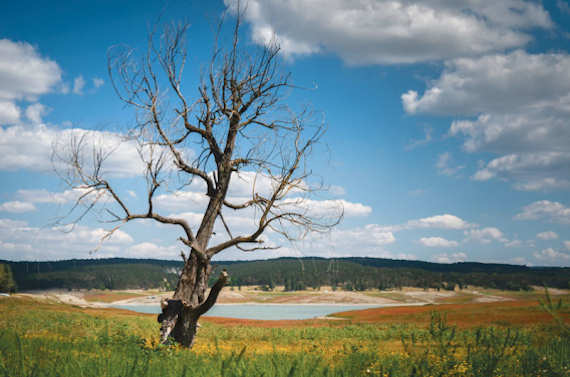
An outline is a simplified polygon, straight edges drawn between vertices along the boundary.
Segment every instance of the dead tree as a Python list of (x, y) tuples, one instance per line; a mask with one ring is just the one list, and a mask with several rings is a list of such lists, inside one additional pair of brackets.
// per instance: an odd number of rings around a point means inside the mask
[[(211, 60), (201, 74), (201, 80), (194, 98), (186, 97), (182, 80), (186, 58), (185, 39), (187, 25), (169, 26), (160, 36), (150, 35), (147, 53), (136, 59), (134, 50), (122, 48), (111, 49), (108, 66), (111, 80), (120, 99), (137, 111), (136, 126), (129, 131), (129, 141), (136, 141), (141, 159), (144, 163), (147, 186), (145, 211), (135, 213), (105, 175), (103, 165), (109, 155), (99, 148), (91, 155), (85, 152), (89, 139), (84, 135), (73, 138), (68, 148), (61, 148), (54, 154), (69, 167), (62, 176), (69, 186), (82, 191), (74, 209), (80, 209), (79, 219), (98, 205), (103, 205), (108, 220), (117, 223), (108, 233), (108, 238), (124, 224), (136, 220), (146, 219), (179, 227), (181, 234), (179, 240), (188, 252), (181, 254), (185, 262), (172, 298), (162, 303), (162, 312), (158, 317), (162, 343), (170, 338), (189, 348), (194, 342), (198, 319), (213, 306), (221, 290), (230, 278), (224, 270), (207, 295), (212, 257), (229, 248), (249, 251), (275, 248), (274, 244), (266, 245), (261, 234), (268, 233), (295, 240), (310, 231), (325, 232), (342, 218), (342, 208), (332, 215), (312, 213), (306, 198), (316, 188), (310, 181), (305, 159), (324, 133), (323, 123), (307, 123), (308, 112), (293, 113), (284, 103), (287, 91), (294, 89), (287, 74), (283, 74), (279, 65), (279, 45), (272, 44), (248, 54), (239, 43), (239, 14), (235, 26), (231, 28), (228, 46), (223, 48), (224, 26), (219, 28)], [(183, 186), (200, 181), (207, 201), (200, 223), (193, 226), (186, 219), (166, 216), (157, 212), (155, 202), (156, 194), (167, 189), (173, 178)], [(231, 178), (236, 179), (240, 172), (248, 172), (251, 179), (251, 195), (236, 202), (228, 194)], [(234, 234), (223, 215), (229, 213), (244, 213), (243, 218), (253, 218), (255, 226), (245, 234)], [(212, 242), (216, 222), (226, 232), (225, 239)], [(265, 191), (256, 187), (257, 179), (270, 182)]]

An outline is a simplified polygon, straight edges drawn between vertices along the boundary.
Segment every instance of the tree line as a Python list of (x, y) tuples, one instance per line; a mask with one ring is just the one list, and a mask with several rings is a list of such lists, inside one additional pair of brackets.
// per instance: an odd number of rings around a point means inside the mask
[(465, 263), (443, 264), (415, 261), (368, 258), (343, 258), (333, 259), (311, 258), (282, 258), (274, 260), (243, 262), (220, 265), (230, 271), (232, 278), (230, 284), (234, 286), (249, 285), (258, 285), (271, 289), (276, 286), (284, 286), (285, 290), (295, 291), (310, 288), (317, 289), (323, 286), (329, 286), (333, 289), (352, 290), (383, 289), (398, 289), (406, 286), (423, 288), (446, 289), (461, 289), (469, 285), (506, 290), (529, 290), (534, 285), (544, 285), (560, 288), (570, 288), (570, 269), (545, 267), (541, 268), (531, 268), (524, 266), (476, 263)]
[(9, 264), (4, 263), (0, 263), (0, 293), (12, 293), (16, 291), (17, 287), (15, 282), (13, 278), (12, 272)]
[[(288, 291), (315, 289), (325, 286), (341, 290), (396, 289), (408, 286), (422, 288), (445, 289), (460, 289), (469, 285), (506, 290), (527, 290), (536, 285), (543, 285), (559, 288), (570, 288), (570, 268), (544, 267), (531, 267), (501, 264), (468, 263), (441, 264), (428, 262), (371, 258), (340, 258), (330, 259), (308, 257), (250, 261), (224, 261), (214, 262), (214, 268), (220, 271), (226, 269), (230, 275), (229, 285), (236, 287), (256, 285), (269, 290), (279, 286)], [(183, 261), (113, 258), (109, 259), (80, 259), (48, 262), (0, 262), (0, 291), (28, 290), (49, 289), (119, 289), (156, 288), (173, 289), (183, 266)]]

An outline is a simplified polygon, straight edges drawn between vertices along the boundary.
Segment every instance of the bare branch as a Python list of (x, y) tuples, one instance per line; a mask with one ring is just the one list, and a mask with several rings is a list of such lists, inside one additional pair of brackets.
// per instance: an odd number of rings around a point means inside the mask
[(229, 280), (229, 276), (225, 268), (220, 274), (219, 278), (211, 289), (207, 299), (202, 303), (195, 310), (195, 315), (200, 316), (207, 312), (214, 305), (221, 290), (226, 284)]

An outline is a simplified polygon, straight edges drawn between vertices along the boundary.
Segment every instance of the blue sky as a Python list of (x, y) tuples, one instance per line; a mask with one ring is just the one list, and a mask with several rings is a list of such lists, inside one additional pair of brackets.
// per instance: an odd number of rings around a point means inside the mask
[[(363, 256), (416, 259), (440, 262), (471, 261), (570, 266), (570, 12), (568, 1), (433, 1), (249, 0), (239, 40), (250, 51), (276, 37), (282, 47), (282, 70), (291, 72), (293, 82), (301, 88), (290, 95), (289, 102), (293, 107), (306, 103), (323, 115), (328, 128), (323, 144), (312, 156), (312, 170), (332, 188), (315, 201), (315, 208), (324, 209), (332, 202), (344, 204), (345, 220), (328, 235), (310, 235), (301, 242), (287, 243), (270, 233), (267, 238), (282, 249), (245, 254), (232, 249), (220, 254), (219, 259), (252, 259), (282, 256)], [(109, 227), (96, 212), (82, 221), (72, 232), (64, 232), (65, 226), (54, 224), (54, 219), (67, 213), (76, 195), (54, 174), (50, 154), (71, 133), (85, 130), (115, 148), (124, 132), (134, 123), (135, 114), (115, 96), (107, 71), (107, 50), (119, 43), (144, 50), (149, 29), (168, 22), (189, 22), (189, 62), (184, 72), (188, 97), (195, 95), (201, 69), (209, 60), (216, 22), (228, 6), (230, 23), (235, 1), (220, 2), (172, 1), (163, 3), (150, 1), (92, 2), (23, 1), (4, 4), (0, 19), (0, 182), (0, 259), (39, 260), (116, 256), (178, 259), (177, 230), (150, 223), (127, 224), (101, 245), (99, 241)], [(118, 148), (109, 163), (114, 184), (134, 207), (145, 194), (136, 154), (128, 144)], [(197, 216), (200, 206), (198, 187), (188, 187), (185, 191), (163, 190), (157, 204), (166, 214)], [(235, 194), (246, 189), (236, 183)]]

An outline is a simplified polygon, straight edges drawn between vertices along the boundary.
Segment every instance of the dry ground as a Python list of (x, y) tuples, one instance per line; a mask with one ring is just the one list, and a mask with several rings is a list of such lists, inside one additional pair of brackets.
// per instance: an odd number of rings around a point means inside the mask
[[(202, 318), (203, 321), (229, 326), (246, 326), (279, 328), (293, 327), (343, 326), (349, 323), (373, 323), (377, 324), (404, 323), (428, 325), (432, 311), (436, 310), (446, 314), (449, 322), (460, 327), (469, 327), (485, 325), (496, 325), (503, 326), (537, 324), (551, 322), (552, 318), (540, 308), (539, 300), (544, 297), (544, 291), (518, 292), (478, 289), (467, 289), (455, 292), (406, 288), (402, 290), (357, 292), (335, 291), (326, 288), (318, 291), (285, 292), (277, 290), (273, 292), (264, 292), (253, 287), (242, 288), (241, 290), (225, 288), (218, 301), (220, 303), (264, 303), (313, 304), (317, 303), (334, 304), (401, 304), (403, 305), (354, 311), (339, 313), (328, 319), (266, 321), (212, 317)], [(143, 315), (143, 314), (108, 308), (112, 304), (157, 305), (162, 297), (169, 297), (171, 292), (146, 291), (141, 290), (129, 290), (125, 291), (51, 291), (17, 294), (38, 300), (68, 304), (69, 310), (85, 310), (97, 315), (105, 316), (114, 315)], [(562, 298), (567, 304), (570, 299), (570, 291), (553, 289), (549, 292), (554, 299)], [(566, 312), (562, 316), (566, 322), (570, 322), (570, 313)], [(341, 319), (332, 322), (331, 318)]]
[[(302, 304), (376, 304), (381, 305), (414, 304), (452, 304), (485, 303), (526, 300), (535, 300), (544, 297), (544, 289), (539, 287), (530, 292), (516, 291), (504, 291), (476, 288), (471, 288), (458, 291), (448, 291), (426, 290), (415, 288), (405, 288), (401, 290), (390, 290), (386, 291), (372, 290), (360, 292), (338, 290), (334, 291), (327, 287), (316, 290), (285, 292), (281, 286), (272, 291), (266, 292), (255, 286), (251, 287), (243, 287), (239, 290), (234, 287), (226, 287), (221, 293), (217, 302), (222, 304), (235, 303)], [(22, 295), (45, 299), (85, 307), (106, 307), (112, 304), (135, 305), (158, 305), (161, 299), (171, 297), (172, 292), (160, 292), (156, 290), (133, 290), (111, 291), (106, 290), (74, 291), (48, 290), (20, 294)], [(549, 289), (550, 294), (554, 296), (561, 296), (570, 294), (569, 290)]]

